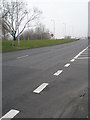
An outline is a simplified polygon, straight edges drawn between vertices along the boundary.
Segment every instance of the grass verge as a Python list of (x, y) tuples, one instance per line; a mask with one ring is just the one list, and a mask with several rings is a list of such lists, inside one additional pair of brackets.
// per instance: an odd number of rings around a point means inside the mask
[(62, 44), (77, 41), (75, 39), (71, 39), (69, 40), (21, 40), (20, 43), (20, 47), (18, 47), (18, 41), (15, 41), (14, 43), (14, 47), (12, 47), (12, 41), (4, 40), (2, 43), (2, 52), (7, 52), (20, 50), (27, 49), (38, 48), (39, 47), (50, 46)]

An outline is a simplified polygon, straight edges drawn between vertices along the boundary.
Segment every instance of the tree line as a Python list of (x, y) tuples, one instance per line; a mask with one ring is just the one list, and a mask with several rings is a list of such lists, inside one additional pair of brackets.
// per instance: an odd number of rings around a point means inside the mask
[(40, 40), (50, 39), (51, 38), (50, 33), (48, 29), (46, 29), (44, 25), (40, 24), (39, 26), (34, 29), (28, 29), (23, 32), (20, 36), (20, 40), (37, 40), (35, 39)]

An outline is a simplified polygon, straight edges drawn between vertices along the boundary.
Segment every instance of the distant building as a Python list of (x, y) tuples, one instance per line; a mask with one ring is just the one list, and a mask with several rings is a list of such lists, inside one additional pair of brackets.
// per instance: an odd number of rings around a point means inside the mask
[(90, 0), (88, 3), (88, 36), (90, 40)]

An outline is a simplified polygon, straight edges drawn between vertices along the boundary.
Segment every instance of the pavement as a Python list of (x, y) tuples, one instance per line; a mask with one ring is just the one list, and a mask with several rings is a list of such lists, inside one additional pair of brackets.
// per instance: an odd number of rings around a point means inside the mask
[[(2, 77), (3, 78), (2, 85), (2, 116), (3, 116), (9, 112), (10, 114), (14, 111), (9, 111), (12, 110), (16, 110), (20, 112), (13, 117), (16, 118), (87, 118), (88, 116), (88, 89), (88, 58), (89, 60), (88, 49), (90, 48), (87, 48), (88, 44), (88, 40), (87, 40), (81, 39), (83, 40), (76, 41), (71, 43), (53, 46), (33, 49), (29, 49), (16, 52), (3, 53), (2, 59), (3, 57), (2, 72), (3, 72)], [(38, 91), (39, 93), (34, 92), (34, 91)]]

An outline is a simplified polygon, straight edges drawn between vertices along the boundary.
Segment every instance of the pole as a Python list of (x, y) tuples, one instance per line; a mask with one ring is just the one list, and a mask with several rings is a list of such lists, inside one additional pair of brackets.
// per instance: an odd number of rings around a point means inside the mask
[(65, 31), (64, 36), (66, 39), (66, 23), (63, 23), (65, 27)]
[(12, 14), (11, 18), (12, 30), (12, 47), (14, 47), (14, 36), (13, 23), (13, 15), (14, 7), (14, 3), (12, 1), (11, 5), (12, 3)]
[(17, 20), (18, 32), (18, 47), (20, 47), (20, 43), (19, 36), (19, 29), (18, 18), (18, 11), (19, 13), (18, 8), (18, 0), (17, 1)]
[(12, 30), (12, 47), (14, 47), (14, 32)]
[(53, 21), (53, 27), (54, 37), (55, 39), (55, 20), (54, 19), (50, 20)]
[(73, 36), (73, 25), (72, 27), (72, 38)]

